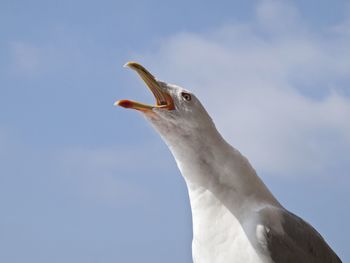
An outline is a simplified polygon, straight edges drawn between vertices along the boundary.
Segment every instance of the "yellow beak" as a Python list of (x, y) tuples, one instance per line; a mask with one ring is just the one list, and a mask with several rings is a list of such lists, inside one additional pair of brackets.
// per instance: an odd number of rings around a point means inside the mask
[(150, 111), (154, 108), (160, 108), (168, 110), (174, 110), (174, 103), (172, 98), (159, 84), (153, 75), (148, 71), (141, 65), (136, 62), (129, 62), (124, 65), (134, 70), (135, 70), (142, 79), (153, 94), (156, 100), (156, 105), (152, 105), (144, 104), (139, 102), (128, 100), (120, 100), (115, 102), (114, 105), (138, 110), (143, 111)]

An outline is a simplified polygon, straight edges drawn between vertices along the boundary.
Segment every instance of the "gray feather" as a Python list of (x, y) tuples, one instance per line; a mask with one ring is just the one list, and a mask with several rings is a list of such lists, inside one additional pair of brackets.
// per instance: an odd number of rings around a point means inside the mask
[(262, 218), (268, 218), (268, 216), (271, 212), (279, 214), (282, 219), (282, 225), (283, 231), (278, 231), (276, 227), (265, 224), (267, 226), (265, 235), (266, 239), (266, 247), (271, 258), (276, 263), (342, 263), (340, 259), (316, 230), (309, 224), (302, 219), (290, 212), (284, 209), (278, 209), (278, 211), (271, 211), (271, 208), (265, 208), (259, 213)]

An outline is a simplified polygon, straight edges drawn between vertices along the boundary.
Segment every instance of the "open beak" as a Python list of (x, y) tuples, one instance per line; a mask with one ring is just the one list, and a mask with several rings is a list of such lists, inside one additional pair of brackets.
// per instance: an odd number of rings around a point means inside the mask
[(129, 62), (124, 65), (134, 70), (135, 70), (142, 79), (153, 94), (156, 100), (156, 104), (152, 105), (144, 104), (139, 102), (128, 100), (120, 100), (115, 102), (114, 105), (138, 110), (143, 111), (150, 111), (155, 108), (159, 108), (169, 110), (174, 110), (174, 103), (172, 98), (159, 84), (156, 80), (154, 76), (149, 72), (141, 65), (135, 62)]

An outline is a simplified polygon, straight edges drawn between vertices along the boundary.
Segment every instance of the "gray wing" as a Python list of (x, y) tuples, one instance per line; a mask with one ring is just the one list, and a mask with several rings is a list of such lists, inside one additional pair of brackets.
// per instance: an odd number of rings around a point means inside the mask
[[(266, 238), (266, 245), (271, 258), (276, 263), (341, 263), (341, 260), (329, 246), (319, 233), (310, 225), (299, 217), (284, 209), (279, 209), (278, 213), (282, 218), (282, 227), (284, 233), (274, 230), (274, 226), (268, 226), (269, 230), (265, 232)], [(265, 208), (260, 213), (264, 218), (264, 214), (271, 212), (269, 208)]]

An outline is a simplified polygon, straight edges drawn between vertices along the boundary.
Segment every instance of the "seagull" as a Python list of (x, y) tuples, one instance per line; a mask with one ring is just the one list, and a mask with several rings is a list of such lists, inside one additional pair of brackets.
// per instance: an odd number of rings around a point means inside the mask
[(193, 263), (301, 263), (340, 263), (340, 259), (317, 231), (309, 224), (299, 217), (285, 209), (273, 195), (259, 177), (247, 158), (242, 155), (239, 151), (226, 142), (217, 130), (211, 118), (197, 97), (191, 92), (178, 86), (160, 81), (141, 65), (135, 62), (128, 62), (125, 66), (135, 70), (153, 94), (156, 101), (155, 105), (151, 105), (129, 100), (119, 100), (114, 104), (125, 108), (137, 110), (142, 113), (164, 140), (174, 157), (188, 188), (189, 197), (192, 213), (193, 232), (192, 249)]

